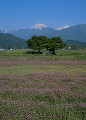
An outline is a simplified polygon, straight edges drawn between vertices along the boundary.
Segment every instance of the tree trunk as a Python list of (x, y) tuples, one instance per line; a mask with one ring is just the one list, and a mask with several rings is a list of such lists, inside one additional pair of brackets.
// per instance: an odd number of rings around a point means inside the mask
[(52, 54), (56, 55), (54, 54), (56, 54), (54, 49), (53, 51), (52, 49)]

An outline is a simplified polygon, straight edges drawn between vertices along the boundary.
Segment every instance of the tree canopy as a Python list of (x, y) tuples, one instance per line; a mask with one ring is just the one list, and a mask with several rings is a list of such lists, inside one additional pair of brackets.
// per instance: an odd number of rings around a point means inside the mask
[(55, 54), (55, 50), (60, 49), (66, 46), (66, 42), (65, 44), (62, 39), (60, 38), (62, 37), (55, 37), (51, 38), (48, 38), (48, 39), (45, 46), (48, 51), (49, 49), (49, 52), (53, 52), (51, 53)]
[(32, 38), (28, 40), (27, 39), (27, 43), (28, 47), (34, 50), (40, 51), (40, 50), (44, 48), (44, 44), (46, 43), (47, 37), (45, 36), (38, 36), (34, 35), (36, 36), (32, 36)]
[(32, 36), (32, 38), (28, 40), (27, 39), (27, 43), (28, 47), (34, 50), (41, 51), (39, 50), (45, 49), (52, 53), (53, 54), (55, 54), (55, 50), (60, 49), (66, 46), (66, 42), (65, 44), (62, 39), (60, 38), (62, 37), (58, 37), (48, 38), (45, 36), (38, 36), (34, 35), (36, 36)]

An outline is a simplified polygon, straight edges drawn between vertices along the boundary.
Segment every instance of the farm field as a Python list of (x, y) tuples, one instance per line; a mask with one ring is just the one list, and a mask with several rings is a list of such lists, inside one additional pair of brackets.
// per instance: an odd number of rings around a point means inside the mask
[(0, 112), (0, 120), (86, 120), (86, 51), (84, 50), (60, 50), (56, 51), (56, 55), (51, 55), (31, 54), (27, 54), (27, 53), (26, 49), (25, 51), (1, 51), (0, 54)]

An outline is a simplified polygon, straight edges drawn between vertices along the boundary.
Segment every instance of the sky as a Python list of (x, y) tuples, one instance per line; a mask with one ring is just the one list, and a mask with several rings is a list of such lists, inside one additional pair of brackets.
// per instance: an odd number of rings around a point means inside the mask
[(55, 28), (66, 25), (73, 26), (79, 24), (86, 24), (86, 0), (0, 0), (0, 27), (3, 28), (7, 29), (10, 28), (28, 28), (36, 24), (40, 23), (45, 25), (49, 27)]

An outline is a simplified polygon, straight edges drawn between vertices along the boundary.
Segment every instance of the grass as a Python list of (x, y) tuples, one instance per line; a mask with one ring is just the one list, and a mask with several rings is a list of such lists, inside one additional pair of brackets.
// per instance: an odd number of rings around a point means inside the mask
[(0, 109), (1, 107), (0, 118), (2, 120), (85, 120), (86, 118), (85, 113), (86, 115), (86, 107), (85, 109), (86, 98), (85, 94), (86, 88), (86, 52), (84, 51), (77, 51), (67, 50), (69, 51), (63, 50), (59, 50), (58, 52), (57, 50), (57, 55), (48, 55), (26, 54), (26, 51), (10, 51), (0, 52)]
[(4, 65), (4, 67), (0, 67), (0, 75), (5, 74), (3, 75), (7, 75), (14, 74), (12, 75), (19, 74), (24, 75), (25, 74), (34, 72), (35, 73), (36, 72), (47, 73), (45, 72), (50, 73), (56, 72), (65, 73), (75, 74), (80, 73), (86, 73), (86, 65), (74, 65), (76, 66), (68, 65), (41, 65), (31, 64), (29, 65), (23, 65), (17, 66), (19, 65), (15, 66), (9, 66), (5, 67)]
[[(34, 52), (34, 54), (30, 54), (33, 53), (33, 51), (31, 51), (31, 53), (30, 53), (30, 50), (13, 50), (14, 51), (6, 50), (6, 51), (0, 51), (0, 55), (2, 55), (2, 56), (27, 56), (28, 54), (32, 56), (32, 55), (37, 55), (38, 56), (38, 54), (35, 54), (36, 52)], [(65, 56), (65, 55), (68, 55), (69, 56), (69, 55), (86, 55), (86, 50), (57, 50), (56, 53), (57, 56)], [(52, 54), (48, 54), (47, 56), (54, 56)], [(40, 52), (41, 53), (41, 52)], [(39, 55), (40, 55), (40, 54)]]

